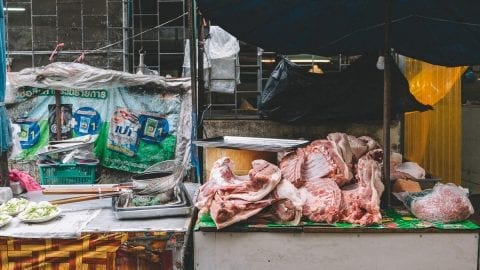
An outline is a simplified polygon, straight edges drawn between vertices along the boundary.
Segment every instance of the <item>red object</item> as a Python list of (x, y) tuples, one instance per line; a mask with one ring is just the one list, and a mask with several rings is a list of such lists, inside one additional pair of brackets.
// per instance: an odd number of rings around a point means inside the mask
[(82, 52), (80, 56), (76, 59), (75, 58), (74, 62), (81, 63), (85, 60), (85, 52)]
[(41, 190), (41, 186), (39, 184), (32, 176), (25, 172), (17, 170), (18, 169), (14, 169), (9, 172), (9, 180), (12, 181), (16, 182), (18, 181), (25, 190), (30, 191)]
[(61, 43), (57, 44), (56, 48), (53, 50), (49, 58), (49, 60), (51, 63), (54, 59), (54, 57), (57, 53), (59, 48), (63, 48), (65, 44), (64, 43)]

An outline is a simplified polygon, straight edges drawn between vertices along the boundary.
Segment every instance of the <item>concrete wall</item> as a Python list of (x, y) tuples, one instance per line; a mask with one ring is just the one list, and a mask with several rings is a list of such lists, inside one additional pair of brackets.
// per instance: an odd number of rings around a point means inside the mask
[[(359, 136), (366, 135), (370, 136), (382, 144), (382, 123), (375, 122), (373, 123), (345, 123), (335, 122), (321, 123), (313, 125), (292, 125), (266, 120), (234, 120), (204, 120), (204, 138), (208, 138), (227, 135), (234, 136), (264, 137), (271, 138), (296, 139), (305, 139), (312, 140), (325, 138), (330, 132), (344, 132), (352, 135)], [(400, 145), (401, 141), (400, 130), (400, 122), (395, 122), (391, 127), (391, 149), (400, 153)], [(207, 168), (206, 161), (207, 159), (204, 152), (204, 179), (208, 174), (209, 168)]]
[[(49, 54), (58, 43), (64, 43), (63, 53), (58, 55), (57, 61), (72, 61), (78, 57), (82, 51), (95, 49), (123, 39), (122, 1), (116, 0), (6, 0), (5, 8), (26, 8), (23, 12), (6, 11), (7, 47), (9, 57), (13, 59), (12, 64), (12, 71), (18, 71), (26, 67), (41, 66), (49, 63)], [(95, 66), (123, 70), (123, 56), (121, 44), (110, 49), (121, 49), (115, 52), (91, 54), (86, 57), (85, 63)], [(32, 57), (31, 51), (35, 51)]]
[[(352, 135), (359, 136), (366, 135), (370, 136), (382, 144), (382, 123), (375, 122), (365, 123), (353, 123), (327, 122), (311, 125), (292, 125), (266, 120), (204, 120), (204, 137), (212, 137), (229, 135), (234, 136), (268, 137), (273, 138), (298, 139), (300, 138), (312, 140), (326, 137), (330, 132), (344, 132)], [(400, 133), (400, 122), (395, 122), (391, 127), (391, 144), (392, 150), (399, 151), (401, 138)]]
[(273, 269), (277, 270), (344, 269), (367, 270), (379, 269), (400, 270), (410, 269), (415, 270), (431, 269), (440, 270), (450, 270), (454, 269), (471, 270), (477, 269), (478, 257), (478, 233), (424, 233), (420, 231), (416, 233), (326, 233), (258, 232), (243, 232), (239, 233), (223, 232), (209, 232), (195, 231), (193, 237), (195, 270), (256, 270)]
[(469, 188), (472, 194), (480, 194), (480, 130), (478, 126), (480, 122), (480, 105), (464, 105), (462, 108), (462, 186)]

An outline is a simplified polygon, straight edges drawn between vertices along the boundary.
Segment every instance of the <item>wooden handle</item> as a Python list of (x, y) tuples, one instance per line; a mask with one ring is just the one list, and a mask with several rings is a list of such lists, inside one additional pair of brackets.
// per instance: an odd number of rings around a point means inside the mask
[(53, 200), (49, 201), (50, 203), (55, 205), (71, 203), (97, 199), (101, 198), (110, 197), (120, 194), (120, 192), (113, 192), (111, 193), (100, 194), (90, 195), (80, 196), (68, 198)]
[(123, 189), (127, 188), (131, 188), (133, 186), (130, 184), (127, 185), (123, 184), (121, 185), (116, 185), (112, 187), (96, 187), (74, 188), (58, 188), (52, 187), (44, 188), (42, 191), (43, 194), (100, 194), (104, 193), (117, 192)]
[(93, 188), (70, 188), (72, 189), (66, 188), (46, 188), (42, 190), (43, 195), (44, 194), (97, 194), (113, 192), (119, 191), (119, 187), (106, 188), (108, 187), (99, 188), (95, 188), (91, 187)]

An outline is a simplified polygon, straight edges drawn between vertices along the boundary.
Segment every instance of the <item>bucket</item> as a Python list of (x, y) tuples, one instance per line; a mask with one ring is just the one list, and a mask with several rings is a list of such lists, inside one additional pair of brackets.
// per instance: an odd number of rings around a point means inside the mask
[(208, 181), (210, 177), (210, 172), (215, 161), (223, 157), (229, 157), (233, 164), (233, 171), (235, 175), (246, 175), (252, 168), (252, 160), (262, 159), (277, 165), (277, 153), (273, 152), (256, 151), (248, 150), (242, 150), (219, 148), (213, 148), (209, 147), (204, 149), (205, 153), (205, 175), (206, 177), (204, 181)]

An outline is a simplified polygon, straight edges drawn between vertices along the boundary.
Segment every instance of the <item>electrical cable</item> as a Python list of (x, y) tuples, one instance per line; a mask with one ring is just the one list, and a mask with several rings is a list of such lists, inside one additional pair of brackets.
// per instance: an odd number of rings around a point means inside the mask
[(99, 51), (103, 51), (105, 49), (116, 45), (124, 42), (125, 41), (129, 40), (138, 36), (143, 35), (143, 34), (156, 29), (172, 22), (179, 19), (188, 14), (190, 13), (188, 12), (186, 12), (172, 19), (161, 24), (146, 30), (127, 38), (107, 45), (96, 49), (86, 51), (85, 54), (89, 54), (94, 53)]

